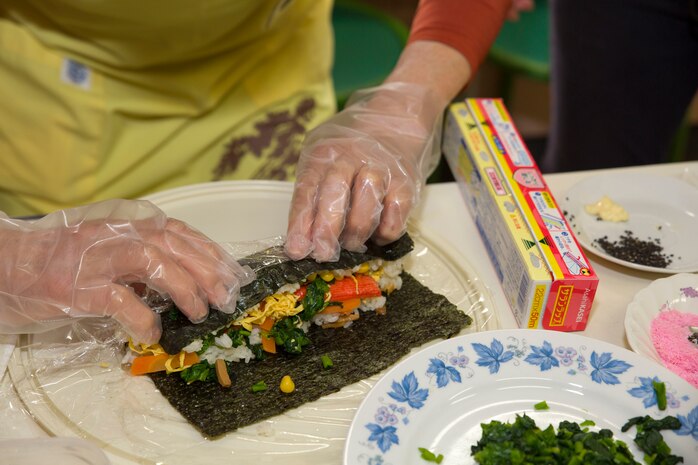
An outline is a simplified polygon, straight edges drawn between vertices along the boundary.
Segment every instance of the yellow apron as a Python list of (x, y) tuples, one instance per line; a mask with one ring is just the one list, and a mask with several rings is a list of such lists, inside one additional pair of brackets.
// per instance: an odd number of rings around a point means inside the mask
[(224, 179), (289, 179), (293, 174), (303, 133), (335, 111), (330, 74), (333, 47), (329, 0), (4, 0), (0, 6), (0, 209), (11, 216), (41, 213), (109, 198), (134, 198), (156, 191), (192, 183)]

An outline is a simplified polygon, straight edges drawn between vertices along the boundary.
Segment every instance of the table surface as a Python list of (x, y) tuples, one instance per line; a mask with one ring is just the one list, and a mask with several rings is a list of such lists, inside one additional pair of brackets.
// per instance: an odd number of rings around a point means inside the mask
[[(456, 183), (442, 183), (428, 185), (414, 216), (419, 224), (427, 225), (466, 260), (472, 269), (477, 270), (477, 277), (488, 290), (499, 320), (499, 326), (506, 329), (517, 327), (512, 313), (504, 297), (494, 271)], [(649, 285), (652, 281), (668, 275), (641, 271), (621, 266), (594, 255), (587, 254), (599, 278), (599, 285), (586, 329), (578, 334), (598, 339), (629, 349), (624, 330), (624, 317), (626, 308), (637, 292)], [(546, 182), (556, 198), (563, 198), (569, 188), (584, 178), (602, 173), (635, 171), (684, 178), (698, 187), (698, 161), (594, 171), (586, 171), (552, 174), (545, 176)], [(48, 434), (31, 419), (14, 391), (8, 375), (0, 375), (0, 439), (42, 437)]]
[[(456, 183), (432, 184), (427, 188), (416, 216), (420, 223), (439, 226), (435, 229), (450, 245), (458, 250), (472, 264), (477, 266), (478, 275), (490, 290), (495, 304), (502, 328), (518, 328), (516, 322), (502, 291), (468, 210), (464, 202), (453, 202), (455, 198), (461, 199)], [(669, 275), (637, 270), (613, 263), (591, 253), (586, 253), (599, 279), (599, 285), (594, 299), (586, 330), (577, 333), (629, 349), (624, 328), (625, 311), (635, 294), (647, 286), (654, 280), (667, 277)], [(549, 174), (544, 177), (555, 199), (562, 199), (570, 188), (585, 178), (603, 173), (622, 172), (640, 172), (677, 177), (690, 182), (698, 187), (698, 162), (683, 162), (637, 167)]]

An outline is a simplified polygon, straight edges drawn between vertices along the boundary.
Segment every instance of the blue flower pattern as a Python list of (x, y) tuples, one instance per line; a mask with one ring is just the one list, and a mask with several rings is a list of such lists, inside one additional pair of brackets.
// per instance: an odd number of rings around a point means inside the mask
[(498, 372), (501, 364), (509, 361), (514, 357), (514, 353), (509, 350), (505, 352), (502, 343), (496, 339), (493, 340), (489, 347), (478, 343), (473, 343), (472, 346), (480, 358), (476, 362), (477, 365), (488, 368), (490, 373), (493, 374)]
[(698, 441), (698, 407), (694, 407), (686, 416), (681, 415), (677, 415), (677, 418), (681, 424), (681, 428), (675, 433), (683, 436), (692, 436), (694, 440)]
[(387, 452), (393, 444), (399, 444), (399, 439), (396, 433), (397, 429), (393, 426), (382, 427), (379, 425), (370, 423), (365, 426), (367, 427), (371, 433), (368, 439), (370, 441), (375, 441), (380, 449), (383, 453)]
[(540, 367), (541, 371), (545, 371), (549, 370), (553, 367), (559, 367), (560, 363), (557, 358), (553, 354), (553, 346), (547, 341), (544, 342), (542, 347), (531, 346), (532, 352), (524, 360), (532, 365), (536, 365)]
[(447, 385), (451, 381), (459, 383), (461, 382), (461, 376), (458, 370), (452, 366), (448, 366), (441, 360), (437, 358), (431, 358), (429, 366), (426, 372), (437, 376), (437, 386), (441, 388)]
[(414, 372), (411, 372), (405, 376), (400, 384), (393, 380), (392, 387), (392, 391), (387, 394), (398, 402), (406, 402), (411, 407), (417, 409), (421, 408), (428, 396), (428, 389), (420, 389)]
[[(612, 353), (592, 351), (588, 362), (582, 353), (586, 348), (577, 349), (564, 346), (555, 347), (546, 340), (539, 346), (527, 346), (525, 340), (508, 343), (506, 347), (494, 337), (489, 345), (475, 343), (471, 344), (477, 356), (476, 365), (485, 369), (492, 375), (498, 373), (504, 363), (512, 362), (516, 365), (522, 361), (538, 368), (543, 372), (558, 368), (564, 369), (568, 375), (587, 375), (595, 383), (610, 385), (621, 384), (620, 376), (634, 366), (614, 357)], [(463, 376), (472, 377), (473, 372), (463, 346), (457, 346), (457, 353), (442, 353), (430, 359), (424, 373), (427, 378), (432, 380), (432, 387), (420, 387), (418, 378), (412, 370), (400, 382), (393, 380), (388, 396), (401, 405), (392, 402), (378, 408), (374, 416), (375, 423), (365, 425), (369, 432), (368, 443), (375, 443), (381, 452), (386, 453), (394, 445), (399, 444), (398, 429), (400, 423), (408, 425), (411, 411), (421, 409), (429, 397), (430, 389), (444, 389), (453, 384), (462, 383)], [(634, 387), (625, 390), (631, 396), (642, 400), (642, 405), (647, 409), (655, 407), (658, 401), (651, 382), (662, 382), (655, 376), (634, 378)], [(677, 415), (682, 427), (674, 432), (678, 435), (689, 436), (698, 442), (698, 406), (685, 415)], [(667, 404), (669, 408), (678, 409), (682, 402), (671, 391), (667, 389)], [(379, 454), (369, 460), (370, 464), (380, 465), (384, 462)], [(688, 401), (688, 396), (683, 396), (681, 400)], [(626, 379), (626, 385), (631, 386)]]
[(621, 383), (616, 375), (622, 374), (633, 366), (621, 360), (616, 360), (612, 359), (612, 354), (606, 352), (599, 355), (594, 351), (591, 356), (590, 363), (594, 369), (591, 374), (592, 380), (598, 383), (603, 383), (613, 385)]

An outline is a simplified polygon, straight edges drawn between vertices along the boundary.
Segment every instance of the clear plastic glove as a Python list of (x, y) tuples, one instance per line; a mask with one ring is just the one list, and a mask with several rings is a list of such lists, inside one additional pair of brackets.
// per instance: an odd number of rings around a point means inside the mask
[(161, 333), (160, 318), (136, 294), (128, 283), (142, 283), (168, 297), (194, 322), (204, 321), (208, 314), (208, 302), (223, 311), (232, 312), (241, 287), (253, 279), (253, 271), (242, 267), (216, 244), (181, 221), (171, 219), (149, 201), (111, 200), (78, 208), (59, 211), (35, 221), (12, 220), (0, 212), (0, 333), (34, 333), (48, 330), (69, 322), (70, 318), (110, 316), (117, 320), (135, 341), (149, 344), (157, 342)]
[(353, 95), (346, 108), (310, 132), (306, 136), (298, 164), (294, 192), (290, 212), (285, 249), (290, 258), (299, 259), (309, 255), (319, 261), (337, 261), (341, 247), (353, 251), (363, 251), (367, 240), (371, 239), (381, 245), (396, 240), (405, 232), (408, 216), (418, 201), (421, 189), (427, 176), (437, 166), (439, 155), (438, 140), (442, 109), (430, 96), (430, 90), (420, 85), (402, 83), (389, 83)]

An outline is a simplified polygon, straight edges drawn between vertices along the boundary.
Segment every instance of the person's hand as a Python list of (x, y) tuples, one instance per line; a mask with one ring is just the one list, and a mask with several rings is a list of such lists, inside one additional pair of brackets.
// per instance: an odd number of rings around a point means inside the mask
[(532, 11), (535, 6), (535, 0), (512, 0), (512, 4), (508, 11), (507, 15), (507, 19), (511, 21), (518, 21), (520, 17), (520, 13), (523, 12)]
[(335, 261), (339, 258), (340, 247), (353, 251), (365, 251), (365, 242), (370, 239), (379, 244), (389, 243), (397, 239), (405, 232), (408, 215), (418, 201), (421, 188), (428, 174), (436, 165), (439, 155), (439, 145), (434, 139), (442, 113), (442, 103), (435, 104), (428, 89), (420, 85), (394, 82), (360, 92), (349, 101), (345, 109), (306, 135), (297, 168), (294, 192), (290, 212), (285, 251), (293, 259), (300, 259), (309, 255), (319, 261)]
[(54, 328), (76, 317), (110, 316), (117, 320), (135, 341), (149, 344), (157, 342), (161, 334), (160, 318), (136, 294), (128, 284), (141, 283), (171, 299), (192, 322), (200, 322), (208, 316), (208, 302), (224, 312), (232, 312), (241, 286), (250, 282), (254, 274), (248, 268), (244, 268), (211, 240), (180, 221), (169, 218), (149, 201), (111, 200), (78, 208), (59, 211), (35, 221), (12, 220), (0, 212), (0, 333), (34, 333)]

